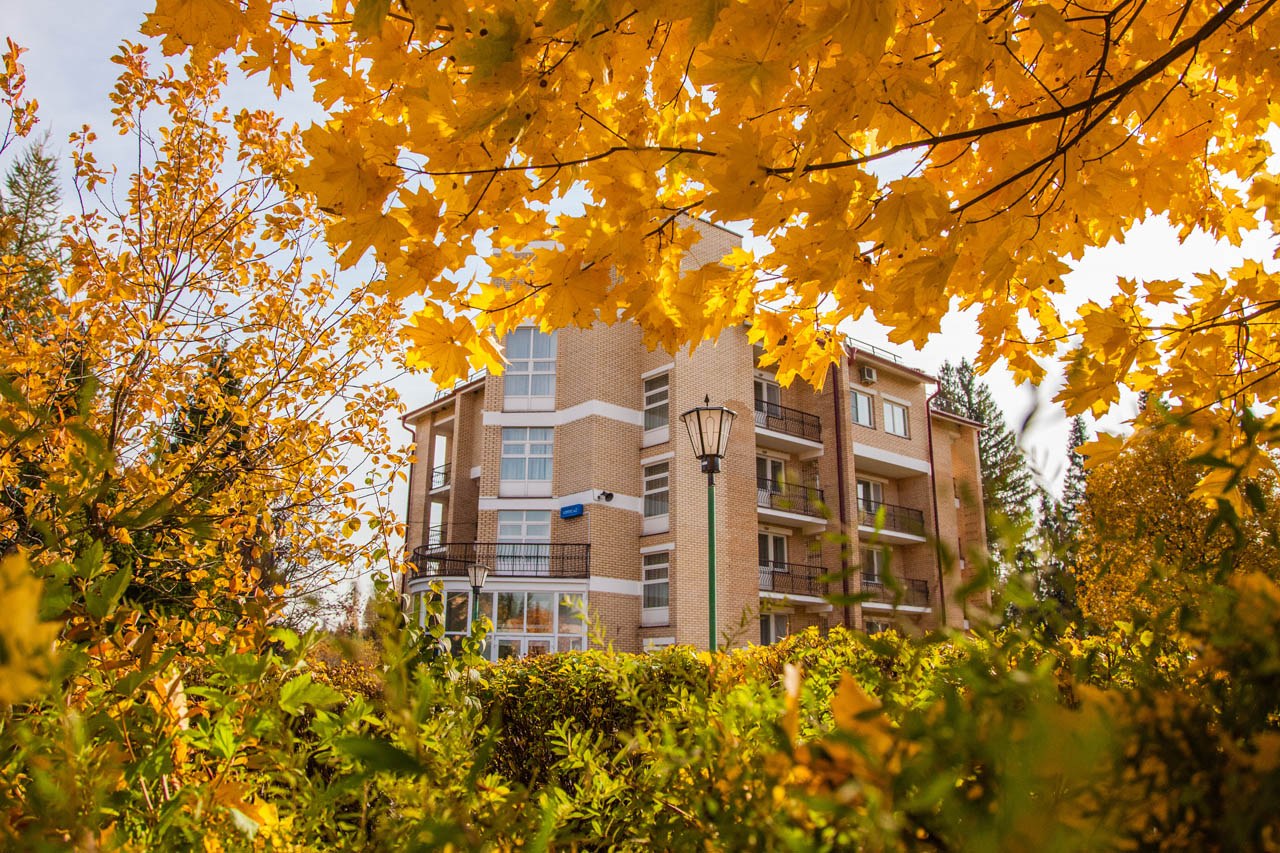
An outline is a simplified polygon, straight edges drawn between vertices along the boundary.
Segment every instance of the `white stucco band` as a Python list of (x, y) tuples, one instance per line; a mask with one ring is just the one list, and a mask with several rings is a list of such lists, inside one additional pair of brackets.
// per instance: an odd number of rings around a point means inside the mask
[(638, 426), (643, 426), (643, 412), (598, 400), (591, 400), (562, 410), (542, 412), (523, 411), (517, 412), (504, 412), (484, 411), (482, 415), (484, 425), (520, 427), (552, 427), (562, 425), (593, 416), (598, 416)]

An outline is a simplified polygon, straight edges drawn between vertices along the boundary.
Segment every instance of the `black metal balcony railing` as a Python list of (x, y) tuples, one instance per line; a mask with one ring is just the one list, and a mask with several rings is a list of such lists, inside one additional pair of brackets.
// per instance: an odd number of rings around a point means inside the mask
[(884, 510), (882, 529), (891, 531), (923, 536), (925, 531), (923, 511), (917, 509), (864, 499), (858, 499), (859, 525), (877, 528), (879, 512)]
[(427, 545), (415, 548), (412, 559), (417, 568), (413, 575), (414, 580), (425, 577), (466, 577), (468, 567), (478, 563), (489, 566), (493, 576), (569, 578), (589, 578), (589, 543), (493, 543), (451, 542), (436, 546)]
[(863, 574), (862, 579), (862, 592), (870, 595), (870, 601), (890, 604), (923, 607), (930, 607), (929, 585), (926, 581), (913, 579), (897, 579), (893, 586), (886, 584), (881, 576)]
[(448, 462), (432, 469), (431, 474), (431, 484), (430, 488), (434, 490), (449, 485), (451, 472), (451, 466)]
[(443, 547), (447, 542), (446, 536), (447, 524), (439, 524), (427, 527), (424, 543), (422, 547), (436, 549)]
[(778, 561), (762, 561), (759, 565), (759, 582), (760, 590), (781, 593), (825, 597), (827, 584), (819, 579), (824, 573), (822, 566)]
[(782, 481), (765, 478), (757, 478), (757, 506), (816, 517), (823, 517), (824, 498), (822, 490), (814, 487), (787, 483)]
[(755, 399), (755, 425), (759, 428), (770, 430), (815, 441), (821, 441), (821, 425), (819, 417), (815, 415), (762, 400)]

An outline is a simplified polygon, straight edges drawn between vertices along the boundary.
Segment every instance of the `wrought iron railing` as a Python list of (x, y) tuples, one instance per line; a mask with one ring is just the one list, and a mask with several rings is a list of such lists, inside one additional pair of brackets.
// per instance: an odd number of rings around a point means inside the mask
[(821, 424), (818, 416), (805, 412), (762, 400), (755, 399), (755, 423), (757, 428), (766, 429), (815, 441), (821, 441)]
[(451, 474), (451, 466), (448, 462), (432, 469), (431, 474), (431, 483), (430, 488), (434, 490), (449, 485)]
[(898, 605), (930, 607), (929, 585), (926, 581), (913, 579), (893, 579), (893, 583), (886, 583), (883, 576), (862, 574), (862, 593), (870, 595), (869, 601)]
[(825, 505), (822, 490), (814, 487), (787, 483), (782, 481), (765, 478), (757, 478), (757, 506), (822, 518)]
[(443, 524), (433, 525), (426, 528), (426, 535), (423, 547), (428, 547), (434, 549), (438, 549), (444, 546), (447, 542), (446, 534), (447, 528), (447, 524)]
[(819, 578), (825, 573), (821, 566), (808, 564), (790, 563), (779, 561), (760, 561), (759, 566), (759, 590), (779, 593), (818, 596), (826, 595), (828, 585)]
[[(923, 536), (925, 531), (923, 511), (917, 509), (864, 499), (857, 500), (860, 526), (874, 527), (886, 530)], [(880, 511), (883, 510), (883, 521), (880, 520)]]
[(414, 579), (425, 577), (458, 577), (466, 575), (468, 567), (477, 564), (488, 565), (493, 576), (569, 578), (589, 578), (589, 543), (493, 543), (451, 542), (435, 547), (428, 545), (415, 548), (412, 559), (417, 568), (413, 575)]

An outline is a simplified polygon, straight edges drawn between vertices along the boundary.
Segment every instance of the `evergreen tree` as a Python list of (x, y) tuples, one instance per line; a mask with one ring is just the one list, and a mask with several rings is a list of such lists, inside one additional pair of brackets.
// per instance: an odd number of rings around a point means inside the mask
[(1035, 490), (1031, 474), (1013, 432), (1008, 426), (987, 385), (977, 377), (970, 363), (964, 358), (957, 367), (949, 362), (944, 363), (938, 375), (940, 392), (934, 402), (934, 407), (983, 423), (984, 427), (979, 434), (979, 451), (988, 548), (992, 556), (1000, 554), (1001, 532), (1029, 522)]
[(58, 270), (58, 247), (60, 234), (59, 211), (60, 195), (57, 180), (57, 166), (53, 157), (46, 153), (46, 140), (41, 139), (30, 145), (10, 168), (0, 191), (0, 255), (18, 259), (20, 267), (6, 271), (19, 274), (0, 276), (4, 291), (0, 303), (0, 330), (9, 335), (34, 334), (42, 324), (38, 321), (47, 315), (47, 306), (54, 293), (53, 286)]
[(1043, 555), (1038, 574), (1038, 592), (1040, 599), (1057, 601), (1060, 614), (1069, 622), (1076, 622), (1080, 615), (1074, 581), (1078, 554), (1080, 531), (1080, 515), (1086, 492), (1086, 478), (1083, 456), (1074, 450), (1089, 439), (1083, 417), (1078, 416), (1073, 420), (1067, 444), (1068, 465), (1061, 500), (1055, 500), (1047, 493), (1041, 493), (1039, 534)]

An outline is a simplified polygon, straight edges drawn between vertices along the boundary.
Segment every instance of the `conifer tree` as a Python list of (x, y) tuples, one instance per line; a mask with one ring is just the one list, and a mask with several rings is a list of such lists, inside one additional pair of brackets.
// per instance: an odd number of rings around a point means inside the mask
[(979, 379), (966, 358), (957, 366), (945, 361), (938, 375), (940, 392), (934, 402), (935, 407), (983, 423), (984, 427), (979, 434), (979, 451), (988, 549), (994, 555), (999, 553), (1000, 532), (1027, 523), (1030, 517), (1034, 488), (1032, 477), (1014, 434), (1007, 424), (986, 383)]
[(1062, 617), (1071, 623), (1079, 619), (1080, 613), (1076, 598), (1074, 574), (1076, 569), (1080, 532), (1080, 511), (1085, 498), (1087, 481), (1084, 466), (1084, 456), (1076, 450), (1089, 439), (1083, 418), (1078, 416), (1073, 419), (1067, 443), (1068, 465), (1061, 499), (1056, 500), (1046, 492), (1041, 493), (1039, 535), (1042, 555), (1038, 573), (1037, 591), (1040, 599), (1057, 601)]
[(4, 275), (3, 297), (0, 301), (0, 329), (9, 334), (19, 333), (13, 321), (15, 314), (23, 316), (25, 326), (30, 326), (32, 318), (47, 315), (48, 302), (53, 296), (53, 282), (57, 273), (57, 257), (60, 228), (58, 213), (60, 199), (56, 160), (46, 152), (46, 141), (42, 139), (30, 144), (11, 166), (0, 189), (0, 256), (21, 259), (20, 275)]

